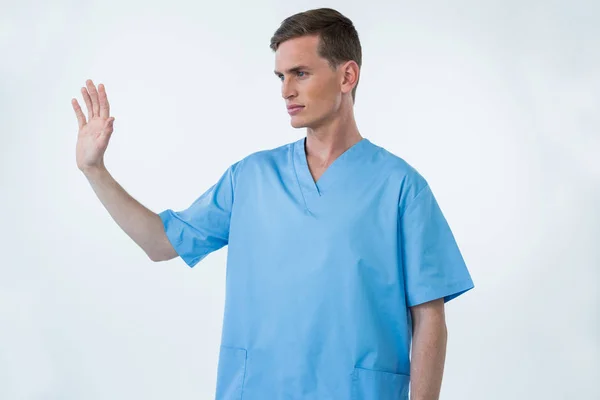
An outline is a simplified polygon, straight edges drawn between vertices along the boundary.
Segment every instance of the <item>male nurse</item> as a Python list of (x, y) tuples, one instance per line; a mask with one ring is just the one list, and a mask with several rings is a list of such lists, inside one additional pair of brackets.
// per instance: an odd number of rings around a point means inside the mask
[(448, 224), (427, 181), (404, 160), (360, 135), (353, 112), (362, 59), (360, 41), (352, 22), (334, 9), (322, 8), (298, 13), (284, 20), (271, 39), (271, 48), (275, 53), (275, 75), (281, 82), (281, 94), (294, 128), (306, 128), (306, 137), (276, 148), (255, 152), (229, 166), (217, 182), (183, 210), (154, 213), (128, 195), (106, 170), (103, 156), (114, 128), (105, 88), (88, 80), (82, 92), (89, 113), (87, 122), (75, 98), (72, 102), (80, 125), (76, 155), (78, 168), (84, 173), (99, 198), (121, 228), (156, 262), (180, 257), (191, 268), (212, 252), (228, 245), (225, 306), (217, 375), (216, 400), (402, 400), (426, 400), (439, 399), (446, 349), (445, 303), (475, 287)]

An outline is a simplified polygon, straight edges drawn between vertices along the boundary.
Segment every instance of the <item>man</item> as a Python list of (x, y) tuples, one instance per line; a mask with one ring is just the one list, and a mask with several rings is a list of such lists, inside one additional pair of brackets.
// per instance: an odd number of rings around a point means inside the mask
[(114, 126), (104, 87), (99, 84), (99, 94), (90, 80), (82, 91), (90, 118), (87, 124), (75, 98), (73, 102), (80, 126), (76, 162), (113, 218), (154, 262), (180, 257), (191, 267), (216, 250), (228, 245), (225, 310), (218, 368), (216, 399), (270, 400), (275, 399), (366, 399), (389, 400), (408, 399), (409, 385), (412, 399), (438, 399), (441, 385), (446, 346), (444, 303), (475, 287), (451, 231), (426, 180), (405, 161), (361, 136), (352, 113), (361, 64), (361, 46), (353, 23), (335, 10), (325, 8), (297, 14), (284, 20), (270, 42), (275, 54), (275, 69), (294, 128), (307, 127), (306, 138), (273, 149), (256, 152), (229, 166), (220, 179), (185, 210), (153, 213), (128, 195), (106, 171), (102, 158)]

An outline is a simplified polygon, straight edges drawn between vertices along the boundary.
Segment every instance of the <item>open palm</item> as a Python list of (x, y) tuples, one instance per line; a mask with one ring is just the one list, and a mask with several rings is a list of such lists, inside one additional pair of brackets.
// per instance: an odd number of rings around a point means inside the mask
[(88, 110), (88, 117), (87, 121), (76, 99), (74, 97), (71, 102), (77, 118), (79, 129), (76, 147), (76, 157), (77, 167), (83, 171), (90, 168), (104, 166), (104, 154), (108, 145), (113, 129), (114, 117), (110, 117), (110, 109), (104, 85), (100, 83), (97, 91), (91, 79), (86, 80), (86, 87), (82, 87), (81, 91)]

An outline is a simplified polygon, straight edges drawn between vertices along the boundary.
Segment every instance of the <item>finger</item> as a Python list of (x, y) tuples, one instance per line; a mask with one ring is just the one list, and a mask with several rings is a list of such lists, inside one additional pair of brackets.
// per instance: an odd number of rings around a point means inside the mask
[(100, 110), (100, 117), (105, 118), (109, 118), (110, 114), (110, 106), (108, 101), (105, 87), (103, 84), (99, 84), (98, 87), (99, 94)]
[(81, 90), (88, 112), (88, 121), (92, 120), (93, 115), (93, 111), (92, 102), (89, 94), (86, 88), (82, 86)]
[(74, 97), (71, 101), (73, 108), (75, 111), (78, 122), (78, 126), (80, 130), (86, 123), (85, 117), (76, 99)]
[(93, 109), (93, 116), (98, 118), (99, 114), (99, 105), (98, 94), (95, 86), (92, 80), (88, 79), (86, 82), (87, 87), (89, 93), (91, 97)]
[(107, 119), (103, 129), (103, 134), (109, 136), (112, 134), (113, 130), (114, 117), (110, 117), (112, 118)]
[(105, 127), (112, 129), (113, 127), (114, 122), (115, 118), (113, 117), (111, 117), (106, 120)]

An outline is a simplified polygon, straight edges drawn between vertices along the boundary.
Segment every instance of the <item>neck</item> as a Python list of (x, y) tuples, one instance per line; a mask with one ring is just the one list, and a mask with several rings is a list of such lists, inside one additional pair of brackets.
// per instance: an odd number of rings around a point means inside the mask
[(347, 107), (345, 110), (341, 110), (336, 116), (319, 127), (311, 128), (307, 128), (306, 146), (305, 147), (307, 158), (314, 163), (323, 167), (327, 167), (330, 164), (340, 155), (362, 139), (355, 120), (352, 107)]

